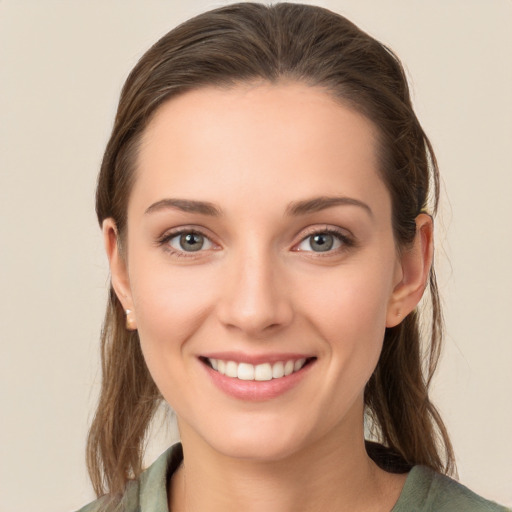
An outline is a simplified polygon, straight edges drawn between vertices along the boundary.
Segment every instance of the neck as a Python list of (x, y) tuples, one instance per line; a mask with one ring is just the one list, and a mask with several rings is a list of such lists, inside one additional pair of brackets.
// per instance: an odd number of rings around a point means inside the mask
[(391, 510), (398, 497), (405, 480), (405, 475), (392, 475), (379, 469), (367, 455), (364, 445), (364, 439), (361, 428), (361, 435), (339, 442), (339, 438), (327, 437), (308, 447), (280, 460), (264, 461), (246, 460), (223, 456), (191, 435), (182, 436), (185, 462), (173, 477), (171, 484), (170, 507), (171, 512), (194, 512), (207, 510), (211, 512), (227, 512), (243, 510), (250, 512), (309, 512), (319, 510), (325, 512), (366, 511), (383, 512)]

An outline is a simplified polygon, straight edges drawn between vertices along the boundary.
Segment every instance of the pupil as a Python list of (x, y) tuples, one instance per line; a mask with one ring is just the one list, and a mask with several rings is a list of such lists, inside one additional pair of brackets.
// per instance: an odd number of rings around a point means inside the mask
[(313, 236), (311, 246), (314, 250), (321, 252), (327, 251), (332, 248), (334, 243), (333, 236), (329, 234), (318, 234)]
[(203, 236), (195, 233), (189, 233), (181, 236), (180, 239), (180, 243), (181, 247), (185, 250), (192, 251), (197, 251), (201, 249), (203, 244)]

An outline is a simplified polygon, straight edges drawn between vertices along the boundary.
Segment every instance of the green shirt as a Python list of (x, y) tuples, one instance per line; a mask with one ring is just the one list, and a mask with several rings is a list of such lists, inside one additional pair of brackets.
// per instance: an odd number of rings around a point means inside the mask
[[(414, 466), (409, 473), (400, 496), (391, 512), (512, 512), (512, 509), (508, 509), (497, 504), (484, 499), (449, 477), (440, 474), (424, 466)], [(181, 463), (183, 457), (181, 445), (176, 444), (163, 453), (151, 466), (142, 473), (138, 480), (129, 481), (122, 498), (120, 510), (124, 512), (169, 512), (167, 486), (171, 476)], [(108, 501), (109, 497), (105, 496), (82, 508), (77, 512), (107, 512), (109, 507), (104, 508)]]

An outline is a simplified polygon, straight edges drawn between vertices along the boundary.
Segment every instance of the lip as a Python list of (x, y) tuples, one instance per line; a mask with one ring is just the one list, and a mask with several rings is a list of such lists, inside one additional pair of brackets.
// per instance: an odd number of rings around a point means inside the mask
[(252, 356), (245, 354), (222, 352), (224, 353), (209, 354), (201, 357), (215, 359), (230, 360), (239, 363), (246, 362), (254, 365), (269, 362), (271, 363), (293, 359), (295, 360), (303, 358), (309, 359), (308, 363), (298, 371), (286, 376), (280, 378), (267, 381), (246, 381), (228, 377), (220, 373), (209, 366), (204, 362), (200, 360), (201, 365), (215, 386), (230, 397), (240, 400), (249, 401), (265, 401), (277, 398), (298, 385), (307, 375), (316, 362), (316, 358), (302, 354), (272, 354)]

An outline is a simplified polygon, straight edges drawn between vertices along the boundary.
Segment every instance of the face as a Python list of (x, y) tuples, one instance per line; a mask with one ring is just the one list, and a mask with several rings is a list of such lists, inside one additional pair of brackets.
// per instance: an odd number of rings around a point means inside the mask
[(145, 131), (138, 159), (135, 182), (129, 201), (125, 264), (116, 252), (114, 224), (109, 220), (103, 225), (112, 267), (113, 284), (125, 308), (132, 309), (146, 363), (160, 391), (177, 414), (182, 438), (201, 443), (219, 453), (234, 457), (278, 460), (324, 440), (363, 435), (363, 390), (378, 361), (386, 326), (394, 325), (405, 272), (392, 234), (390, 193), (379, 176), (374, 127), (366, 118), (334, 101), (325, 91), (298, 84), (257, 84), (228, 88), (203, 88), (172, 99), (161, 107)]

